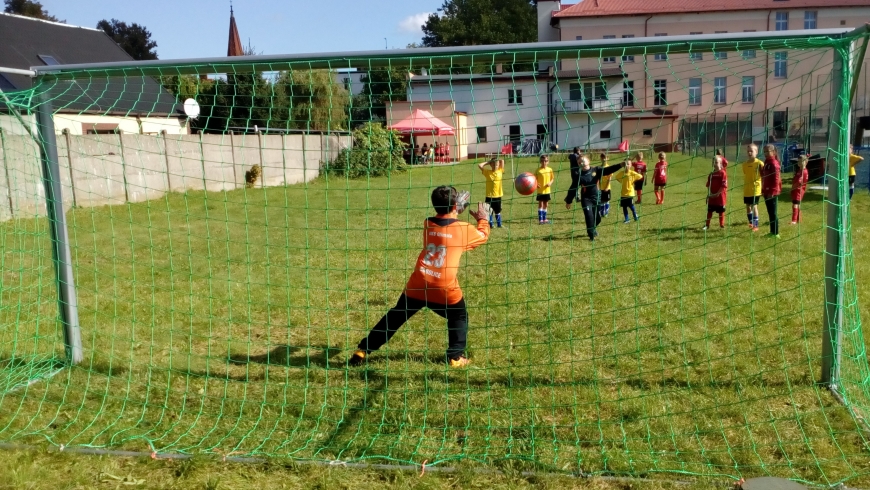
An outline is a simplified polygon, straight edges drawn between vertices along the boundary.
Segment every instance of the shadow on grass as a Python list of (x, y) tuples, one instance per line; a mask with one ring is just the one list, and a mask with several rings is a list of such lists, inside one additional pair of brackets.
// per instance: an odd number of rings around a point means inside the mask
[(285, 345), (279, 345), (267, 353), (254, 355), (243, 353), (230, 355), (228, 359), (229, 364), (242, 365), (253, 363), (272, 366), (295, 367), (319, 367), (325, 369), (343, 367), (343, 362), (338, 361), (330, 362), (331, 358), (340, 353), (342, 349), (322, 345), (318, 345), (302, 347)]

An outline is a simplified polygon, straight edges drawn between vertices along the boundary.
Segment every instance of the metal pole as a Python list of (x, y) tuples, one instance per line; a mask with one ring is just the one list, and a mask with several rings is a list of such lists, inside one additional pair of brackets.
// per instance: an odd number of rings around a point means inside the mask
[(5, 140), (4, 131), (0, 127), (0, 150), (2, 150), (4, 155), (3, 164), (7, 188), (7, 194), (10, 213), (10, 218), (14, 219), (15, 215), (12, 194), (12, 183), (10, 179), (8, 168), (8, 153), (5, 148)]
[(72, 267), (67, 225), (63, 205), (55, 130), (49, 93), (44, 91), (39, 97), (39, 105), (36, 107), (43, 183), (45, 188), (46, 206), (52, 244), (53, 258), (57, 281), (59, 314), (64, 327), (64, 339), (68, 363), (72, 365), (80, 363), (83, 359), (81, 335), (78, 316), (76, 291)]
[(847, 216), (849, 203), (846, 193), (845, 181), (848, 173), (848, 136), (850, 115), (848, 110), (849, 100), (849, 93), (844, 70), (850, 66), (851, 47), (847, 45), (834, 49), (834, 62), (832, 72), (832, 104), (833, 108), (829, 142), (835, 145), (828, 153), (826, 172), (828, 186), (825, 261), (825, 305), (823, 323), (821, 382), (836, 389), (839, 378), (843, 323), (843, 305), (845, 274), (845, 253)]

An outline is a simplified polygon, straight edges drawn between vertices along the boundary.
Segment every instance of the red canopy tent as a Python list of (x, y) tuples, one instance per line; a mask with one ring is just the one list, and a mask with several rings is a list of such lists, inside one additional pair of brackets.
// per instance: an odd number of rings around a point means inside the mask
[(420, 109), (415, 109), (410, 116), (389, 126), (389, 129), (398, 131), (400, 134), (413, 135), (424, 135), (443, 136), (455, 134), (453, 127), (432, 115), (431, 113)]

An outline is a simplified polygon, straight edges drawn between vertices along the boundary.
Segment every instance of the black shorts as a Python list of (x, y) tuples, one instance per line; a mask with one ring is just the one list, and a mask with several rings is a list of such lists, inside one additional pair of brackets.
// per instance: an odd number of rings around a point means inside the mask
[(856, 176), (852, 175), (851, 174), (848, 178), (848, 183), (849, 181), (850, 186), (855, 184), (856, 180)]
[(610, 189), (605, 191), (600, 191), (600, 197), (599, 202), (601, 203), (605, 203), (610, 202), (611, 198), (611, 193)]
[(708, 213), (725, 213), (725, 208), (724, 206), (716, 205), (708, 205), (707, 210), (708, 208)]
[(800, 205), (801, 203), (801, 201), (797, 200), (792, 200), (792, 204), (795, 205)]
[(643, 188), (645, 181), (645, 177), (634, 182), (634, 187), (635, 191), (643, 190), (641, 189)]
[(743, 201), (745, 205), (756, 205), (758, 204), (760, 200), (760, 196), (753, 196), (751, 197), (745, 197), (744, 196)]
[(620, 206), (627, 208), (633, 205), (634, 199), (634, 197), (621, 197), (620, 200)]
[(666, 181), (665, 183), (657, 184), (655, 184), (655, 187), (660, 188), (665, 188), (667, 184)]
[(502, 210), (502, 197), (486, 197), (484, 202), (491, 206), (493, 213), (497, 214), (501, 214)]
[(548, 192), (547, 194), (537, 194), (536, 198), (537, 202), (548, 202), (551, 200), (551, 196)]

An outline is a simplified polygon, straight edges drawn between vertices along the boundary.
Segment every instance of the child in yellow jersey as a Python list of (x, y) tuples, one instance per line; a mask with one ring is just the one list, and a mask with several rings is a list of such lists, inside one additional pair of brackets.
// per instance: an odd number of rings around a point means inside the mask
[(634, 204), (634, 197), (636, 196), (635, 183), (641, 180), (644, 177), (639, 173), (633, 170), (633, 165), (631, 159), (626, 159), (625, 164), (625, 168), (612, 177), (621, 182), (621, 195), (620, 204), (622, 208), (624, 217), (624, 223), (629, 223), (628, 211), (630, 208), (635, 221), (639, 220)]
[(501, 217), (503, 192), (502, 179), (504, 171), (504, 160), (493, 158), (488, 161), (480, 163), (478, 166), (486, 180), (486, 193), (485, 202), (490, 205), (492, 212), (489, 217), (489, 224), (491, 229), (493, 226), (493, 216), (494, 214), (498, 228), (502, 228), (502, 221)]
[[(611, 181), (612, 175), (603, 175), (599, 181), (598, 185), (600, 193), (599, 206), (599, 213), (602, 218), (609, 215), (611, 196)], [(607, 153), (601, 153), (600, 156), (601, 167), (607, 167)]]
[(758, 147), (753, 144), (747, 145), (747, 153), (748, 159), (740, 165), (744, 176), (744, 191), (743, 193), (749, 225), (752, 231), (758, 231), (758, 203), (762, 192), (762, 184), (761, 171), (765, 163), (757, 158), (758, 152)]
[(855, 166), (860, 163), (864, 160), (863, 158), (854, 153), (854, 149), (852, 145), (850, 145), (849, 166), (849, 175), (848, 179), (849, 183), (849, 199), (851, 200), (854, 194), (855, 185), (856, 177), (856, 173)]
[(538, 192), (537, 196), (539, 220), (539, 224), (548, 224), (547, 214), (549, 201), (551, 200), (551, 186), (555, 179), (553, 171), (549, 166), (549, 160), (548, 156), (544, 155), (540, 157), (540, 166), (535, 172), (537, 182)]

